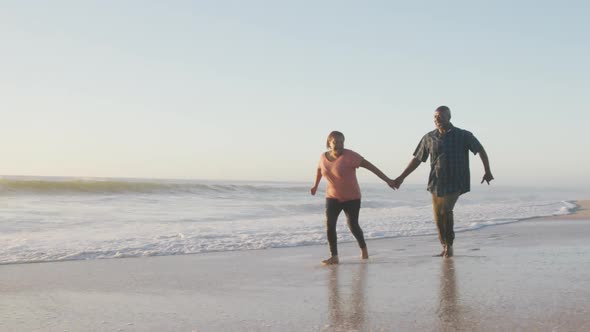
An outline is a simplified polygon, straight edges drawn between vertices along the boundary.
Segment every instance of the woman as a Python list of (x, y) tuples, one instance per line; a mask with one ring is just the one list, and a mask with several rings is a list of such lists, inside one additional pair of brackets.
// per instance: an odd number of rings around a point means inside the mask
[(334, 131), (329, 134), (326, 144), (328, 151), (321, 155), (314, 185), (311, 189), (311, 194), (314, 195), (323, 176), (327, 179), (326, 200), (326, 216), (327, 236), (331, 257), (321, 262), (326, 265), (339, 264), (337, 245), (336, 225), (338, 216), (342, 210), (346, 213), (348, 226), (358, 243), (361, 250), (361, 258), (367, 260), (369, 256), (362, 229), (359, 225), (358, 220), (361, 203), (361, 194), (356, 175), (356, 168), (361, 167), (368, 169), (384, 181), (395, 190), (394, 181), (390, 179), (375, 166), (355, 152), (344, 148), (345, 136), (340, 132)]

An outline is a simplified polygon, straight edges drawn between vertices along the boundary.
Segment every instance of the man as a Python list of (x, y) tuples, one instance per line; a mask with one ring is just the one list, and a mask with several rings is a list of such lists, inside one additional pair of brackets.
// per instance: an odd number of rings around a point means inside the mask
[(453, 208), (460, 195), (470, 191), (469, 151), (480, 156), (485, 172), (481, 184), (485, 181), (489, 184), (494, 178), (490, 170), (488, 157), (483, 147), (471, 132), (455, 127), (450, 123), (451, 115), (450, 109), (446, 106), (440, 106), (435, 110), (434, 119), (436, 129), (423, 136), (414, 153), (414, 157), (400, 176), (393, 183), (399, 188), (406, 177), (414, 171), (419, 165), (430, 157), (431, 168), (427, 190), (431, 192), (434, 215), (440, 241), (444, 250), (437, 256), (448, 257), (453, 256), (454, 227)]

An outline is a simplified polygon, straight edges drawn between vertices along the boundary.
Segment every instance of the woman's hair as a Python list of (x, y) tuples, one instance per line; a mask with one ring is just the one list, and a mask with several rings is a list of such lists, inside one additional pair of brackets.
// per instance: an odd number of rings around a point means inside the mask
[(343, 133), (338, 131), (332, 131), (328, 136), (326, 142), (326, 146), (327, 148), (331, 147), (329, 145), (330, 139), (337, 137), (341, 137), (344, 141), (345, 138)]

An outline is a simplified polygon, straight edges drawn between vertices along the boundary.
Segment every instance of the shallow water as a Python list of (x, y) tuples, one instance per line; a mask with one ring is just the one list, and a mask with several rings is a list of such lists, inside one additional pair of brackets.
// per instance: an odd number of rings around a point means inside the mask
[[(204, 252), (301, 246), (325, 243), (324, 208), (323, 192), (319, 191), (316, 196), (310, 196), (308, 183), (187, 181), (183, 180), (43, 178), (5, 177), (0, 180), (0, 263), (14, 263), (161, 255), (191, 254)], [(575, 206), (570, 201), (582, 198), (582, 193), (572, 190), (541, 190), (530, 188), (473, 185), (472, 192), (461, 197), (455, 210), (455, 228), (458, 232), (478, 229), (482, 227), (513, 222), (527, 218), (570, 213)], [(360, 221), (367, 239), (435, 234), (429, 195), (424, 186), (408, 185), (394, 192), (384, 184), (361, 184), (363, 197)], [(339, 241), (353, 241), (342, 214), (338, 227)]]

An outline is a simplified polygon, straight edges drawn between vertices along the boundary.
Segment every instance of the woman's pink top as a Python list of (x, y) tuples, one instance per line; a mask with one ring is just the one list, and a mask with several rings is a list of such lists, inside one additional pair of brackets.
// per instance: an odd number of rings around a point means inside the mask
[(363, 157), (352, 150), (344, 149), (342, 154), (336, 160), (332, 161), (328, 160), (325, 153), (321, 155), (318, 167), (321, 169), (322, 176), (326, 178), (327, 182), (326, 194), (326, 198), (334, 198), (341, 202), (359, 199), (362, 197), (356, 175), (356, 170), (361, 164)]

